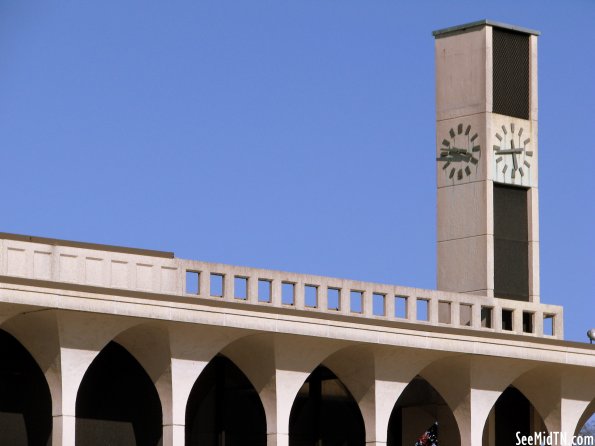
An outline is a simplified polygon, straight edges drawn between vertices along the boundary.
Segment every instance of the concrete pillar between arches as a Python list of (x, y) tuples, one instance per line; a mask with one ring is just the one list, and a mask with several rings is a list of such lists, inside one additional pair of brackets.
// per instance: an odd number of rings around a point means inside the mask
[(162, 432), (163, 443), (162, 441), (163, 446), (181, 446), (185, 444), (185, 425), (173, 424), (169, 424), (167, 425), (163, 425), (163, 434)]
[(286, 433), (267, 433), (267, 446), (289, 446), (289, 435)]
[(365, 442), (366, 446), (386, 446), (387, 444), (386, 442), (376, 441), (371, 441), (369, 442)]
[(71, 415), (53, 415), (52, 438), (52, 446), (75, 446), (76, 417)]

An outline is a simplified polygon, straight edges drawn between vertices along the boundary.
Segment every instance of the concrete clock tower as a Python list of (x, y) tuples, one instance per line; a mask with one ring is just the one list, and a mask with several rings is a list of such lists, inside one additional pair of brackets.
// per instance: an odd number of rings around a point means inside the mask
[(436, 95), (436, 150), (438, 246), (438, 289), (539, 303), (538, 175), (537, 118), (537, 31), (485, 20), (477, 22), (435, 31)]

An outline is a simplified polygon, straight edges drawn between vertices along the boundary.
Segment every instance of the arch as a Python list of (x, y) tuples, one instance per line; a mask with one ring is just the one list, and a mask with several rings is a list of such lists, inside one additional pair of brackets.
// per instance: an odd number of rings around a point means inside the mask
[(267, 429), (265, 411), (257, 391), (245, 375), (233, 362), (223, 355), (219, 354), (212, 359), (202, 372), (194, 384), (187, 402), (186, 411), (185, 433), (186, 445), (202, 445), (213, 446), (220, 445), (231, 446), (248, 444), (255, 446), (266, 446), (267, 441), (266, 436)]
[(388, 424), (387, 441), (387, 446), (398, 446), (415, 444), (416, 440), (437, 420), (439, 424), (439, 442), (443, 444), (456, 445), (461, 443), (459, 427), (451, 409), (437, 390), (422, 376), (417, 375), (402, 392), (393, 408)]
[(578, 422), (574, 434), (577, 435), (595, 435), (595, 400), (593, 400), (586, 409), (581, 417)]
[(524, 393), (516, 387), (511, 385), (504, 390), (496, 401), (489, 414), (484, 426), (483, 433), (483, 446), (508, 446), (517, 442), (516, 434), (528, 436), (536, 432), (547, 432), (546, 426), (541, 415)]
[(18, 340), (4, 330), (0, 330), (0, 383), (0, 444), (9, 444), (15, 446), (28, 446), (47, 445), (51, 436), (52, 426), (52, 403), (48, 384), (42, 371), (32, 356)]
[(155, 446), (160, 444), (162, 436), (162, 409), (158, 394), (149, 376), (138, 362), (127, 350), (117, 343), (112, 341), (107, 344), (95, 358), (84, 375), (76, 397), (76, 435), (77, 443), (92, 446), (110, 444), (133, 444), (141, 446)]
[(357, 403), (347, 388), (332, 371), (323, 366), (318, 366), (306, 380), (298, 392), (291, 409), (289, 421), (289, 446), (303, 446), (315, 444), (330, 445), (339, 444), (345, 446), (358, 446), (365, 443), (365, 430), (363, 418)]

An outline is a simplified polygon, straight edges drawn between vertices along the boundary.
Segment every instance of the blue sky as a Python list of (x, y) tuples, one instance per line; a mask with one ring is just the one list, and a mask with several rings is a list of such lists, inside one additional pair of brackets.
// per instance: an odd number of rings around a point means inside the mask
[(595, 92), (595, 60), (590, 52), (595, 6), (593, 1), (543, 2), (302, 0), (280, 1), (134, 1), (0, 0), (0, 186), (3, 193), (0, 231), (175, 251), (181, 257), (430, 288), (435, 288), (435, 164), (434, 52), (432, 30), (485, 18), (541, 30), (539, 46), (541, 301), (565, 305), (566, 339), (585, 341), (587, 329), (595, 325), (595, 233), (594, 229), (595, 147), (593, 140)]

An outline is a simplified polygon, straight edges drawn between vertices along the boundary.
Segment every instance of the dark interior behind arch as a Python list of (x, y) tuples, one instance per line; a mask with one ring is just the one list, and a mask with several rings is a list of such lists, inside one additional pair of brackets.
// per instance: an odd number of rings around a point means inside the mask
[(189, 397), (186, 410), (186, 445), (215, 446), (266, 446), (266, 416), (260, 397), (248, 379), (234, 363), (222, 355), (217, 355), (205, 368), (194, 385)]
[(159, 397), (152, 381), (144, 369), (126, 349), (114, 342), (110, 342), (97, 356), (85, 374), (77, 394), (76, 409), (76, 443), (87, 446), (124, 445), (156, 446), (162, 443), (162, 410)]
[(44, 375), (38, 365), (28, 351), (11, 335), (4, 331), (0, 330), (0, 393), (0, 444), (14, 446), (45, 446), (50, 444), (52, 427), (52, 412), (50, 391)]
[(299, 391), (293, 404), (290, 416), (289, 429), (289, 446), (332, 446), (336, 445), (345, 446), (360, 446), (365, 444), (365, 425), (358, 404), (340, 380), (327, 368), (319, 365), (311, 374)]

